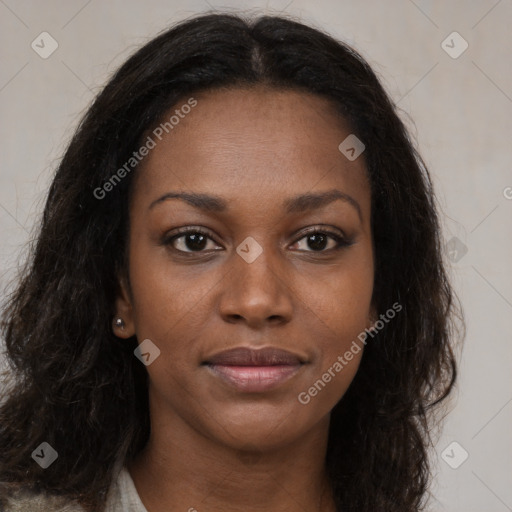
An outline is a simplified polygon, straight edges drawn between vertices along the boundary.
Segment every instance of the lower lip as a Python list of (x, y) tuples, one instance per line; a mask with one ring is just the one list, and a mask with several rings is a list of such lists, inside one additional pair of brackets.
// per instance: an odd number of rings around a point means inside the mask
[(220, 377), (225, 381), (241, 391), (248, 392), (260, 392), (269, 390), (276, 387), (289, 379), (297, 373), (302, 365), (254, 366), (209, 365), (208, 366), (214, 374)]

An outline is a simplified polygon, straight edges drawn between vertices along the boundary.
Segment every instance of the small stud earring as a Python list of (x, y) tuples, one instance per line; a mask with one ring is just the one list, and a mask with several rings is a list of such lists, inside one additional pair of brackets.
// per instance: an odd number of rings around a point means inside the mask
[(124, 329), (125, 325), (125, 323), (122, 318), (119, 317), (115, 319), (115, 326), (121, 329)]

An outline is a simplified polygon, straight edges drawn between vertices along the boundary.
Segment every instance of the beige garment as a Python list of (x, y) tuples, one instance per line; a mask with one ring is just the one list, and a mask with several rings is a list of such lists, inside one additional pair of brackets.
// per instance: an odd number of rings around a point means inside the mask
[[(132, 479), (127, 469), (123, 466), (119, 472), (117, 478), (109, 491), (107, 502), (104, 512), (147, 512), (138, 495)], [(59, 497), (54, 497), (43, 494), (35, 494), (26, 492), (20, 494), (14, 499), (9, 502), (6, 509), (0, 512), (84, 512), (83, 508)]]

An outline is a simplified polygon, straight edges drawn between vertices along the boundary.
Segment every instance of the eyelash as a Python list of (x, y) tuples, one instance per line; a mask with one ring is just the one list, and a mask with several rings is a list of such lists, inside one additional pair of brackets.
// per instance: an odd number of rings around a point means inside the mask
[[(311, 250), (307, 251), (299, 251), (302, 252), (317, 254), (324, 254), (339, 250), (352, 245), (352, 241), (329, 229), (315, 227), (317, 228), (311, 228), (302, 233), (301, 237), (297, 239), (295, 243), (310, 235), (319, 234), (326, 234), (336, 242), (336, 246), (326, 250), (315, 251)], [(164, 237), (162, 243), (169, 246), (178, 253), (187, 255), (190, 254), (205, 254), (209, 251), (183, 251), (173, 247), (173, 242), (187, 234), (199, 234), (205, 236), (216, 243), (210, 235), (210, 233), (202, 228), (190, 226), (188, 227), (181, 228), (173, 235)]]

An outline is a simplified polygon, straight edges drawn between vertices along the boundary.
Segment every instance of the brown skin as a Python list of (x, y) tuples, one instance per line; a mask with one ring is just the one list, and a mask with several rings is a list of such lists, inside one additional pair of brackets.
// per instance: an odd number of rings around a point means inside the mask
[[(363, 156), (350, 163), (337, 147), (351, 132), (326, 100), (311, 94), (259, 88), (210, 91), (194, 95), (198, 104), (144, 159), (136, 179), (130, 209), (129, 274), (131, 294), (121, 278), (122, 292), (117, 301), (117, 314), (127, 323), (124, 329), (114, 328), (117, 336), (152, 340), (162, 353), (148, 368), (151, 427), (150, 441), (129, 468), (139, 494), (148, 512), (195, 509), (199, 512), (224, 511), (336, 511), (324, 471), (330, 412), (346, 391), (357, 371), (362, 351), (305, 406), (298, 401), (298, 394), (308, 390), (374, 319), (372, 304), (374, 265), (370, 216), (370, 191)], [(239, 346), (285, 348), (308, 361), (292, 379), (264, 393), (242, 393), (219, 380), (200, 363), (218, 351)], [(327, 191), (335, 188), (350, 196), (359, 204), (360, 212), (347, 201), (335, 200), (317, 209), (286, 213), (282, 202), (295, 195)], [(170, 191), (190, 191), (221, 196), (229, 204), (225, 212), (204, 212), (179, 199), (167, 199), (150, 208), (151, 203)], [(317, 250), (303, 229), (310, 227), (338, 231), (354, 243), (335, 251), (336, 240), (328, 238), (325, 247)], [(199, 253), (187, 235), (165, 245), (162, 239), (184, 226), (202, 227), (210, 233), (205, 246)], [(235, 250), (250, 235), (264, 250), (254, 262), (248, 264)]]

